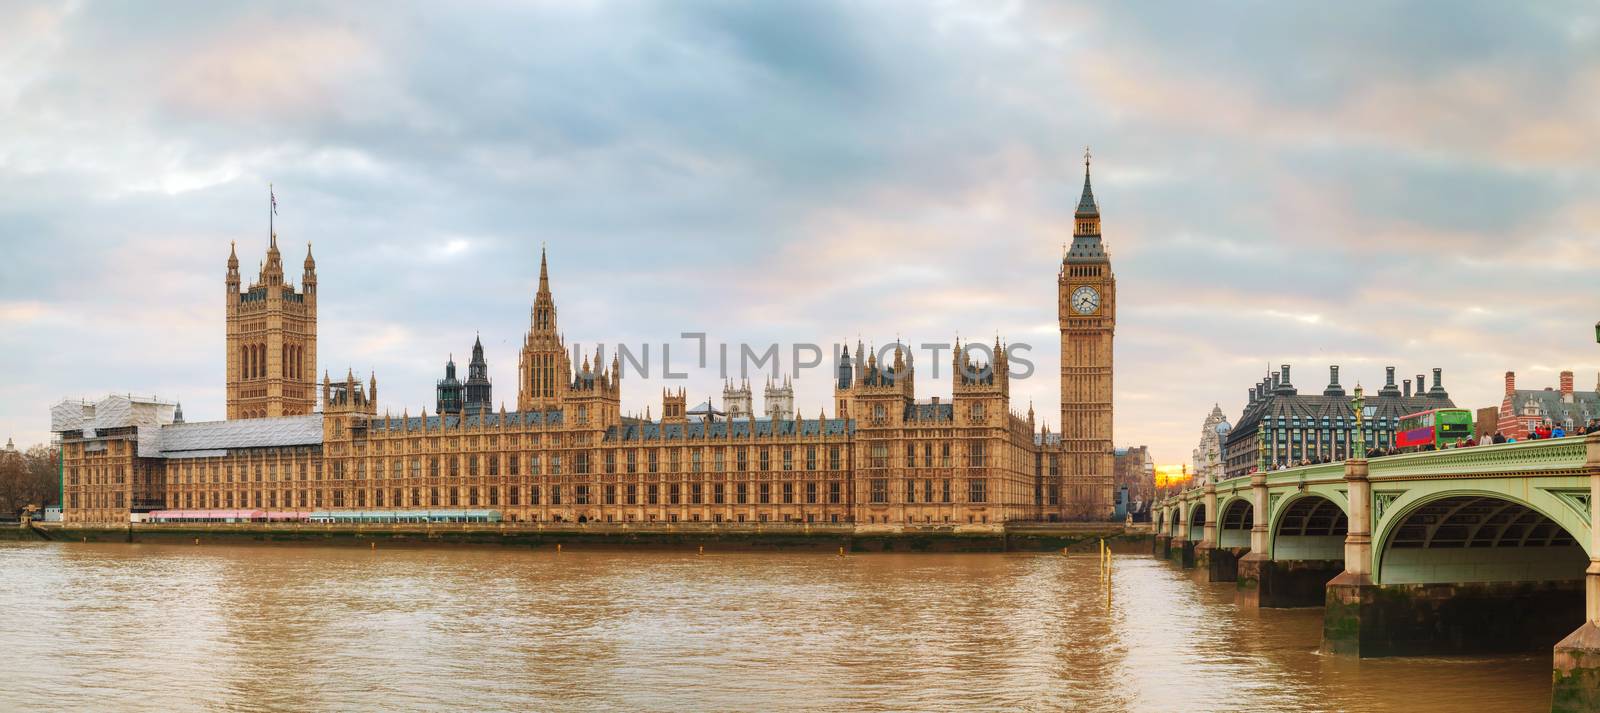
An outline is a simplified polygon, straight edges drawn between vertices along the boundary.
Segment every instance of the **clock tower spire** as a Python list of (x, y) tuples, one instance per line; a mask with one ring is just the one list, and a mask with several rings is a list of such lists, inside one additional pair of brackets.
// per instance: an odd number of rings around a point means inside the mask
[(1111, 517), (1113, 492), (1113, 346), (1116, 299), (1115, 278), (1101, 236), (1100, 212), (1090, 184), (1091, 152), (1086, 148), (1084, 156), (1085, 179), (1074, 217), (1073, 240), (1058, 272), (1058, 311), (1061, 340), (1061, 434), (1064, 519), (1103, 519)]

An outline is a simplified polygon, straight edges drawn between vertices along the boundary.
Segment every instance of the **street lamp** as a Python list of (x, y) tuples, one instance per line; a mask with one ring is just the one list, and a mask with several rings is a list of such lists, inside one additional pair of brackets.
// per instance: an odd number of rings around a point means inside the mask
[(1266, 473), (1267, 469), (1267, 439), (1265, 430), (1266, 418), (1264, 414), (1258, 422), (1257, 429), (1257, 443), (1258, 451), (1257, 472)]
[(1364, 426), (1364, 412), (1365, 400), (1363, 390), (1359, 382), (1354, 391), (1354, 396), (1350, 401), (1355, 421), (1354, 428), (1354, 437), (1356, 444), (1352, 449), (1352, 458), (1364, 458), (1366, 450)]

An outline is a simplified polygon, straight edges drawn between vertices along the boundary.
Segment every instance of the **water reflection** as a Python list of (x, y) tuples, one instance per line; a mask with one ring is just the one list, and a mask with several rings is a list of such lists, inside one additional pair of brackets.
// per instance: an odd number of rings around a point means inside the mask
[(841, 558), (826, 554), (500, 551), (0, 543), (0, 625), (8, 655), (7, 688), (40, 696), (53, 708), (107, 710), (465, 709), (660, 710), (707, 709), (972, 709), (1428, 711), (1548, 709), (1549, 656), (1351, 661), (1318, 654), (1320, 610), (1237, 610), (1227, 585), (1197, 585), (1184, 573), (1146, 556), (1118, 556), (1108, 593), (1095, 555), (866, 555)]

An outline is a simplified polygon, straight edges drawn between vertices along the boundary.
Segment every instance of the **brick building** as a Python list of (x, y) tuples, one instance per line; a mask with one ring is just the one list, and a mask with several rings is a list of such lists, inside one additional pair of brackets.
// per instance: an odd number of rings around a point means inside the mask
[(1561, 371), (1556, 389), (1547, 387), (1541, 390), (1520, 390), (1516, 388), (1516, 378), (1514, 372), (1509, 371), (1505, 374), (1503, 398), (1497, 414), (1497, 428), (1500, 433), (1521, 440), (1526, 439), (1530, 429), (1541, 424), (1560, 425), (1569, 432), (1586, 424), (1593, 419), (1600, 418), (1600, 375), (1593, 390), (1575, 388), (1573, 371)]

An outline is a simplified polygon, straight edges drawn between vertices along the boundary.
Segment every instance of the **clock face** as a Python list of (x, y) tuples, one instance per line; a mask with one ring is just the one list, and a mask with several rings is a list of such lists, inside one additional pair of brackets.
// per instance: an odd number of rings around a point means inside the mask
[(1092, 314), (1099, 310), (1100, 302), (1100, 296), (1094, 288), (1089, 286), (1081, 286), (1072, 293), (1070, 299), (1071, 308), (1079, 314), (1084, 315)]

